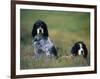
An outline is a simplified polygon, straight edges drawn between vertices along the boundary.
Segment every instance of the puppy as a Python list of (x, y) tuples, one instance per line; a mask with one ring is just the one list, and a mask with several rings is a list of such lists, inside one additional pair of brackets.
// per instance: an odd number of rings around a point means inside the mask
[(81, 55), (85, 58), (87, 58), (88, 52), (86, 45), (81, 41), (80, 42), (76, 42), (72, 48), (71, 50), (71, 54), (74, 56)]

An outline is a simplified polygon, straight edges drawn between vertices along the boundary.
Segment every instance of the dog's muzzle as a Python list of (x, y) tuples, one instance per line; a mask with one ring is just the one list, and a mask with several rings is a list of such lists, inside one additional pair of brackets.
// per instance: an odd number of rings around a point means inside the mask
[(37, 29), (37, 33), (39, 34), (43, 34), (43, 29), (41, 27)]

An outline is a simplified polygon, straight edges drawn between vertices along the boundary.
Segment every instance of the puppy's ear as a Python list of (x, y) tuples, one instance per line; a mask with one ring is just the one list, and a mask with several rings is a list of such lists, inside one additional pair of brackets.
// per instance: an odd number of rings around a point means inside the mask
[(78, 51), (77, 44), (75, 43), (72, 48), (71, 51), (71, 53), (75, 56), (76, 56)]
[(85, 44), (83, 43), (84, 52), (85, 54), (84, 53), (84, 58), (87, 58), (88, 52), (88, 50)]
[(36, 24), (33, 25), (32, 34), (33, 39), (37, 33), (36, 26)]

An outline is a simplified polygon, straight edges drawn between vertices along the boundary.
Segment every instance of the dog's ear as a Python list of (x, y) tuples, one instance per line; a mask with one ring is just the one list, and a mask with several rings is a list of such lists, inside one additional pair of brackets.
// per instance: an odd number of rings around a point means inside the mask
[(47, 37), (49, 36), (47, 24), (44, 22), (43, 23), (43, 28), (44, 32), (43, 35)]
[(36, 26), (36, 24), (33, 25), (32, 34), (33, 39), (37, 33)]
[(78, 45), (79, 44), (75, 43), (72, 48), (71, 51), (71, 53), (75, 55), (76, 57), (78, 50)]
[(85, 55), (84, 53), (84, 58), (87, 58), (88, 52), (88, 50), (85, 44), (83, 42), (83, 47), (84, 51)]

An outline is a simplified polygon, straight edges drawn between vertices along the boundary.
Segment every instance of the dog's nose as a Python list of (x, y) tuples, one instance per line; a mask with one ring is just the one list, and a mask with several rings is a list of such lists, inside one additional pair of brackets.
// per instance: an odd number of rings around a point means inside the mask
[(84, 51), (82, 49), (81, 53), (83, 54)]
[(39, 31), (39, 34), (43, 33), (42, 32), (41, 28)]
[(42, 33), (42, 30), (40, 28), (39, 33)]

